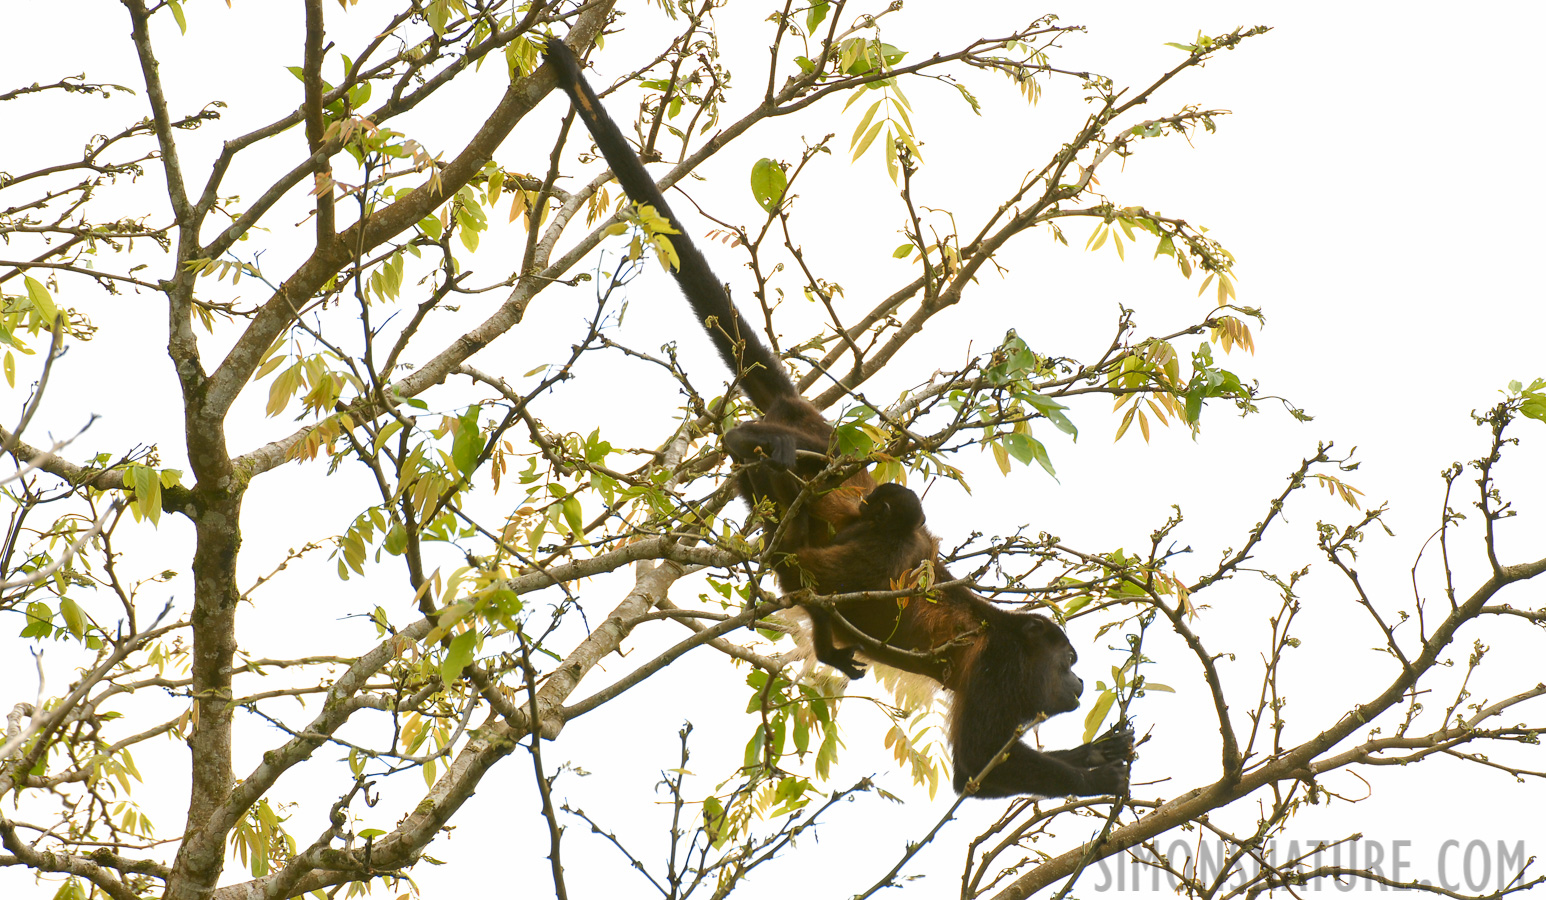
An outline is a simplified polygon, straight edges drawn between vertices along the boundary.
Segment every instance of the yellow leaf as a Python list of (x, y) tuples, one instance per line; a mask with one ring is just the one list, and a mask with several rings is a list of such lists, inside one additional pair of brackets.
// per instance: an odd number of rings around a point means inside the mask
[[(870, 107), (854, 131), (850, 143), (851, 148), (857, 145), (861, 137), (870, 126), (882, 102), (881, 100), (877, 100)], [(860, 95), (856, 94), (854, 99), (858, 99)]]
[(84, 612), (74, 600), (68, 597), (62, 597), (60, 601), (60, 611), (69, 631), (78, 639), (84, 636), (86, 624), (86, 618)]
[(855, 161), (865, 152), (876, 137), (880, 130), (884, 122), (876, 122), (858, 145), (854, 151), (852, 157)]
[(1009, 456), (1005, 448), (1000, 443), (994, 443), (990, 445), (996, 462), (1001, 471), (1004, 475), (1008, 475), (1011, 469)]
[(1125, 433), (1132, 421), (1134, 416), (1138, 409), (1136, 405), (1127, 411), (1115, 436), (1114, 442), (1119, 441)]
[(24, 281), (28, 296), (40, 319), (42, 327), (52, 330), (58, 314), (57, 308), (43, 284), (30, 276), (24, 276)]

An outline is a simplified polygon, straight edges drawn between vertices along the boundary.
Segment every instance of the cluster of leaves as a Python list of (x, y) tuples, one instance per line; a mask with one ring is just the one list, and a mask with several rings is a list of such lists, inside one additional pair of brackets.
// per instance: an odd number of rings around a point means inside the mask
[(752, 692), (745, 711), (760, 718), (745, 747), (742, 771), (747, 780), (724, 796), (712, 794), (703, 800), (703, 822), (716, 850), (731, 840), (747, 837), (753, 818), (775, 818), (788, 815), (822, 796), (811, 777), (786, 771), (787, 757), (792, 754), (802, 761), (814, 750), (810, 771), (819, 782), (827, 780), (841, 744), (835, 717), (842, 694), (823, 691), (823, 685), (802, 683), (755, 668), (745, 679)]
[(1546, 379), (1537, 378), (1527, 386), (1518, 381), (1511, 381), (1508, 385), (1508, 393), (1510, 401), (1517, 402), (1520, 414), (1546, 423)]
[(24, 295), (0, 294), (0, 344), (6, 348), (0, 362), (8, 387), (16, 387), (16, 352), (32, 356), (35, 352), (20, 335), (22, 331), (34, 339), (41, 333), (52, 333), (56, 327), (62, 327), (68, 336), (77, 340), (90, 340), (94, 329), (87, 320), (72, 309), (59, 307), (43, 282), (26, 274), (23, 278), (25, 289)]
[[(1210, 342), (1202, 341), (1191, 357), (1190, 373), (1183, 381), (1178, 354), (1172, 342), (1153, 338), (1140, 346), (1137, 352), (1128, 355), (1107, 375), (1107, 385), (1118, 395), (1113, 408), (1119, 410), (1131, 403), (1120, 423), (1115, 439), (1120, 440), (1136, 420), (1146, 443), (1150, 438), (1150, 413), (1158, 424), (1168, 426), (1172, 418), (1188, 426), (1195, 437), (1198, 433), (1203, 405), (1209, 399), (1230, 399), (1244, 412), (1255, 412), (1255, 392), (1232, 372), (1215, 364)], [(1235, 324), (1223, 330), (1224, 335), (1245, 328), (1244, 323), (1231, 318)]]
[(628, 261), (636, 261), (643, 256), (647, 248), (651, 250), (664, 270), (672, 271), (680, 267), (680, 259), (668, 235), (681, 234), (665, 216), (661, 214), (650, 204), (634, 204), (620, 212), (623, 219), (610, 225), (604, 231), (604, 235), (613, 236), (634, 230), (626, 252)]

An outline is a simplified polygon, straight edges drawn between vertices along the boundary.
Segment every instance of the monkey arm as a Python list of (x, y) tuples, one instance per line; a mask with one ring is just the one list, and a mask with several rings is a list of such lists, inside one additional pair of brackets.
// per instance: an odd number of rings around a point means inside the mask
[[(1008, 750), (1008, 758), (992, 769), (979, 784), (976, 796), (985, 798), (1023, 795), (1028, 794), (1051, 797), (1071, 795), (1087, 796), (1125, 793), (1128, 785), (1128, 766), (1126, 762), (1114, 762), (1089, 768), (1073, 765), (1053, 754), (1039, 752), (1018, 741)], [(969, 780), (986, 768), (996, 748), (957, 757), (954, 782), (957, 792), (963, 790)]]
[(734, 461), (743, 465), (765, 461), (785, 471), (794, 471), (797, 466), (797, 451), (804, 450), (824, 454), (827, 449), (825, 441), (819, 444), (809, 435), (793, 427), (762, 421), (755, 421), (735, 427), (724, 435), (724, 446)]
[(1065, 658), (1054, 654), (1059, 647), (1023, 642), (1025, 632), (1056, 628), (1050, 623), (1034, 625), (1030, 616), (1012, 618), (1007, 613), (1002, 622), (990, 622), (984, 646), (963, 674), (965, 679), (952, 704), (951, 734), (955, 761), (954, 787), (960, 793), (1008, 744), (1007, 756), (983, 776), (975, 794), (983, 798), (1029, 794), (1051, 797), (1072, 795), (1083, 796), (1124, 793), (1127, 787), (1132, 734), (1115, 728), (1097, 741), (1072, 750), (1045, 752), (1035, 750), (1016, 738), (1020, 725), (1070, 710), (1077, 704), (1077, 690), (1062, 698), (1045, 690), (1059, 678), (1068, 677), (1073, 652)]
[(1078, 767), (1088, 768), (1101, 766), (1109, 763), (1129, 760), (1133, 757), (1134, 735), (1130, 725), (1123, 724), (1112, 728), (1094, 741), (1068, 750), (1050, 751), (1046, 755)]
[[(868, 635), (849, 622), (839, 610), (822, 611), (837, 632), (875, 662), (915, 674), (926, 676), (944, 684), (949, 670), (948, 657), (941, 651), (914, 651), (891, 645)], [(853, 651), (849, 648), (850, 657)]]

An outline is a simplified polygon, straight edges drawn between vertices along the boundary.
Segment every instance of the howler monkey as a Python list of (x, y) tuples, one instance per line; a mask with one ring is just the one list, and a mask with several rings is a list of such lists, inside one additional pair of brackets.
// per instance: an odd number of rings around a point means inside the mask
[[(924, 516), (918, 496), (904, 486), (883, 483), (868, 493), (859, 504), (857, 516), (825, 544), (804, 546), (793, 551), (797, 565), (792, 567), (822, 594), (844, 594), (912, 587), (909, 581), (921, 562), (937, 556), (937, 541), (923, 528)], [(807, 604), (803, 607), (812, 621), (812, 645), (818, 660), (838, 669), (851, 678), (862, 678), (865, 669), (854, 657), (855, 648), (876, 661), (939, 679), (933, 671), (924, 671), (938, 662), (921, 655), (911, 656), (890, 652), (893, 627), (877, 630), (850, 623), (850, 617), (866, 624), (872, 619), (896, 618), (910, 597), (897, 600), (860, 600), (832, 610)]]
[[(912, 490), (897, 484), (881, 484), (866, 497), (856, 521), (837, 533), (828, 545), (797, 550), (801, 565), (828, 594), (904, 588), (918, 559), (932, 560), (939, 588), (935, 595), (851, 603), (834, 610), (812, 610), (813, 642), (851, 660), (855, 649), (877, 662), (935, 679), (953, 693), (949, 726), (955, 764), (954, 786), (960, 792), (1007, 743), (1018, 726), (1076, 709), (1084, 684), (1071, 670), (1078, 657), (1061, 628), (1042, 615), (1004, 610), (954, 580), (937, 560), (937, 542), (924, 527), (922, 504)], [(1041, 753), (1018, 741), (1009, 747), (1009, 758), (994, 768), (978, 787), (978, 797), (1121, 793), (1126, 789), (1133, 734), (1123, 728), (1072, 750)]]
[[(775, 546), (779, 583), (787, 592), (810, 586), (823, 595), (908, 588), (924, 562), (934, 563), (937, 583), (950, 580), (937, 561), (937, 542), (926, 529), (919, 497), (901, 485), (879, 485), (863, 470), (828, 490), (814, 490), (797, 504), (806, 485), (823, 473), (834, 430), (817, 409), (800, 395), (775, 355), (743, 321), (726, 291), (587, 82), (571, 49), (552, 37), (545, 55), (625, 193), (636, 203), (652, 205), (679, 233), (671, 237), (679, 262), (673, 273), (694, 314), (762, 417), (726, 432), (723, 445), (737, 466), (738, 491), (754, 510), (770, 505), (780, 521), (789, 517)], [(1082, 682), (1071, 670), (1077, 656), (1062, 630), (1043, 615), (1002, 610), (963, 586), (953, 585), (926, 596), (865, 600), (830, 609), (808, 605), (817, 659), (857, 679), (864, 672), (854, 653), (936, 680), (954, 694), (950, 727), (958, 792), (981, 771), (1022, 725), (1077, 708)], [(1132, 732), (1114, 730), (1099, 740), (1072, 750), (1041, 753), (1017, 741), (979, 787), (978, 796), (1101, 794), (1125, 791)]]

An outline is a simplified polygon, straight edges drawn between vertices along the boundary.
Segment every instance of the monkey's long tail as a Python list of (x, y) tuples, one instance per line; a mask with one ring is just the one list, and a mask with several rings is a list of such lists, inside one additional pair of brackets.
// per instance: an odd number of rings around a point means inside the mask
[(575, 108), (625, 192), (635, 203), (652, 205), (680, 233), (669, 236), (680, 263), (673, 273), (681, 290), (727, 365), (739, 376), (743, 389), (758, 408), (767, 413), (777, 399), (799, 395), (796, 389), (773, 354), (744, 323), (724, 287), (706, 261), (585, 78), (573, 52), (556, 37), (549, 40), (545, 55), (553, 67), (559, 84), (569, 95)]

